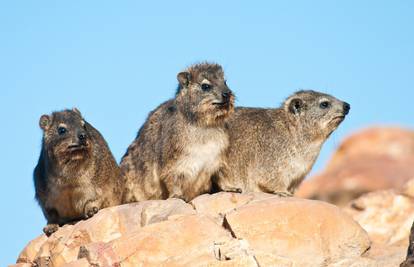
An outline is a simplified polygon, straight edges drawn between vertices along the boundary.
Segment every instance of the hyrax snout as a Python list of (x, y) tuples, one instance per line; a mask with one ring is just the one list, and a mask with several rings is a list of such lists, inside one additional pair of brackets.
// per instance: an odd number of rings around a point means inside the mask
[(34, 171), (35, 196), (39, 203), (47, 220), (48, 225), (43, 229), (48, 236), (57, 230), (58, 226), (93, 216), (99, 209), (120, 204), (122, 197), (122, 180), (120, 170), (104, 139), (99, 132), (88, 123), (77, 109), (55, 112), (50, 115), (42, 115), (39, 122), (40, 126), (43, 131), (42, 149), (38, 163)]
[(124, 202), (129, 202), (147, 199), (162, 199), (174, 197), (181, 198), (188, 201), (198, 195), (209, 191), (211, 187), (211, 176), (218, 171), (223, 161), (224, 153), (228, 145), (228, 138), (225, 132), (225, 123), (234, 110), (234, 95), (227, 85), (222, 68), (219, 64), (202, 63), (193, 65), (176, 76), (179, 83), (175, 98), (165, 102), (150, 113), (145, 123), (139, 131), (137, 137), (129, 147), (121, 162), (121, 169), (128, 181)]
[(273, 109), (251, 108), (236, 108), (234, 115), (228, 120), (228, 131), (230, 144), (226, 156), (226, 164), (213, 178), (219, 190), (241, 192), (266, 192), (286, 196), (292, 195), (301, 182), (311, 169), (318, 155), (323, 144), (333, 131), (338, 127), (350, 110), (350, 105), (329, 95), (314, 91), (309, 90), (296, 92), (287, 99), (280, 108)]

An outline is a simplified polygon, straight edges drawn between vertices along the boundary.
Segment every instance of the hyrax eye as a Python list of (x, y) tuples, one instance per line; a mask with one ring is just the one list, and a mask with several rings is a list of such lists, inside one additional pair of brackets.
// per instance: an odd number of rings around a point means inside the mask
[(320, 108), (322, 109), (326, 109), (330, 107), (331, 106), (330, 102), (326, 101), (324, 101), (320, 103)]
[(208, 91), (211, 90), (212, 86), (209, 84), (204, 83), (204, 84), (201, 85), (201, 89), (204, 91)]
[(58, 127), (58, 134), (61, 135), (65, 134), (67, 131), (68, 130), (64, 127)]

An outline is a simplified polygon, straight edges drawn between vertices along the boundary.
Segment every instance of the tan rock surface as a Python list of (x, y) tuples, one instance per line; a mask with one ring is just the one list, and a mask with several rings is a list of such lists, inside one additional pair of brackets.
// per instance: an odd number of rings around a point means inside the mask
[(42, 235), (38, 237), (29, 242), (29, 243), (25, 248), (20, 254), (18, 257), (17, 263), (33, 263), (33, 259), (35, 259), (44, 243), (46, 242), (48, 238), (47, 239), (46, 235)]
[(378, 244), (388, 245), (393, 245), (408, 244), (408, 240), (411, 226), (414, 220), (414, 199), (405, 195), (399, 194), (393, 190), (387, 190), (383, 191), (373, 192), (364, 195), (350, 203), (344, 210), (347, 213), (355, 219), (368, 233), (372, 241)]
[(393, 159), (404, 159), (408, 157), (412, 157), (414, 154), (414, 132), (411, 130), (394, 127), (375, 127), (371, 128), (365, 129), (351, 136), (344, 141), (328, 166), (328, 168), (342, 163), (344, 158), (351, 158), (356, 155), (361, 155), (386, 156)]
[(414, 132), (407, 130), (396, 128), (372, 128), (360, 132), (349, 137), (343, 142), (333, 156), (325, 170), (320, 174), (305, 180), (295, 195), (306, 198), (317, 199), (340, 205), (345, 205), (351, 200), (367, 192), (395, 188), (399, 188), (410, 179), (414, 178)]
[(38, 265), (42, 265), (45, 259), (52, 262), (55, 267), (69, 262), (77, 258), (80, 246), (91, 243), (100, 242), (108, 242), (135, 231), (144, 226), (161, 221), (166, 220), (171, 216), (195, 214), (192, 206), (181, 200), (175, 199), (170, 199), (163, 201), (148, 201), (141, 203), (136, 203), (103, 209), (90, 219), (85, 221), (81, 221), (75, 225), (66, 225), (50, 237), (48, 239), (43, 235), (32, 241), (34, 243), (28, 245), (19, 256), (17, 262), (28, 263), (34, 263), (36, 259)]
[(245, 205), (226, 215), (226, 223), (236, 237), (247, 240), (254, 251), (258, 261), (270, 264), (275, 261), (285, 261), (284, 265), (301, 266), (322, 266), (327, 263), (332, 263), (344, 258), (360, 257), (370, 246), (370, 241), (365, 231), (349, 217), (345, 216), (339, 208), (322, 202), (290, 198), (279, 199), (274, 197)]
[(87, 259), (83, 258), (82, 259), (76, 260), (62, 266), (65, 267), (91, 267), (91, 266)]
[(233, 239), (230, 233), (220, 226), (215, 223), (212, 218), (201, 215), (190, 215), (176, 218), (147, 226), (136, 232), (124, 237), (119, 238), (103, 246), (94, 246), (86, 247), (87, 257), (90, 262), (99, 266), (107, 266), (116, 263), (121, 263), (125, 266), (159, 266), (163, 264), (170, 266), (202, 266), (202, 264), (213, 263), (218, 260), (215, 254), (215, 247), (219, 244), (229, 242)]
[[(328, 263), (335, 263), (343, 258), (359, 258), (368, 248), (370, 243), (367, 234), (359, 225), (336, 207), (322, 202), (291, 198), (282, 199), (270, 194), (243, 194), (220, 193), (218, 194), (201, 196), (193, 201), (191, 205), (175, 199), (163, 201), (149, 201), (104, 209), (91, 219), (63, 227), (50, 237), (41, 236), (30, 243), (19, 256), (18, 262), (31, 265), (35, 263), (39, 266), (126, 266), (305, 266), (324, 266)], [(307, 265), (303, 265), (304, 260), (309, 261)]]
[(7, 266), (9, 267), (32, 267), (32, 264), (26, 263), (17, 263), (15, 264)]
[(271, 194), (263, 193), (251, 193), (243, 194), (235, 193), (221, 192), (213, 195), (207, 194), (202, 195), (192, 200), (191, 203), (196, 211), (200, 213), (208, 215), (214, 218), (221, 224), (223, 223), (223, 219), (226, 214), (236, 209), (253, 201), (258, 201), (269, 198), (279, 198), (276, 196)]
[(398, 267), (405, 255), (405, 248), (398, 246), (380, 246), (373, 244), (369, 252), (363, 257), (347, 259), (343, 259), (329, 266), (330, 267)]
[(367, 232), (373, 243), (371, 250), (367, 253), (366, 257), (374, 260), (372, 264), (366, 266), (398, 266), (405, 259), (408, 245), (410, 232), (414, 219), (414, 199), (412, 193), (414, 190), (414, 183), (411, 179), (403, 186), (401, 190), (392, 189), (368, 193), (354, 200), (345, 207), (344, 211), (354, 218)]

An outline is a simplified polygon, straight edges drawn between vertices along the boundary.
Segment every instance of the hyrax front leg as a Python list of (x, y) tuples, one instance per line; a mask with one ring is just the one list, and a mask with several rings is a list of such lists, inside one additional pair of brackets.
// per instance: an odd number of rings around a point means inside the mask
[(224, 185), (223, 187), (223, 185), (219, 185), (219, 191), (221, 191), (233, 193), (241, 193), (244, 191), (241, 188), (237, 187)]
[(213, 176), (212, 181), (213, 179), (213, 184), (217, 187), (215, 188), (217, 192), (221, 191), (233, 193), (242, 193), (243, 191), (243, 186), (236, 181), (232, 178), (231, 173), (226, 165), (220, 167), (219, 171), (214, 175)]
[(293, 195), (293, 194), (287, 191), (275, 191), (277, 192), (273, 192), (271, 193), (279, 197), (292, 197)]
[(167, 176), (163, 179), (167, 192), (168, 199), (169, 198), (177, 198), (182, 199), (185, 201), (189, 201), (185, 195), (183, 191), (182, 184), (185, 181), (186, 177), (182, 174), (173, 174)]
[(59, 223), (58, 225), (59, 219), (59, 215), (55, 208), (45, 209), (45, 213), (48, 223), (47, 221), (47, 225), (43, 228), (43, 232), (49, 237), (51, 235), (59, 229)]
[(48, 223), (43, 229), (43, 231), (46, 235), (47, 236), (49, 237), (51, 235), (59, 229), (59, 225), (57, 224), (50, 224)]
[(90, 218), (96, 214), (99, 210), (101, 205), (100, 201), (96, 200), (88, 200), (85, 204), (83, 213), (83, 217), (86, 219)]
[(240, 188), (225, 188), (224, 190), (225, 192), (236, 193), (242, 193), (242, 189)]
[(294, 195), (282, 186), (275, 184), (275, 180), (270, 180), (272, 181), (268, 181), (265, 183), (260, 183), (258, 184), (258, 188), (263, 192), (273, 194), (279, 197), (291, 197)]
[(97, 213), (102, 206), (102, 197), (103, 193), (102, 190), (97, 189), (92, 185), (88, 184), (74, 190), (72, 197), (74, 200), (73, 205), (75, 209), (79, 215), (79, 219), (86, 219), (90, 218)]

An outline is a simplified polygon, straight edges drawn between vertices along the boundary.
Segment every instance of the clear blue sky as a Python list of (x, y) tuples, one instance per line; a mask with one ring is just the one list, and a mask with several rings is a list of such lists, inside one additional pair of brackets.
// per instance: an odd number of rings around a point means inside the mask
[(0, 266), (14, 262), (17, 255), (27, 242), (40, 234), (45, 222), (40, 209), (34, 199), (32, 172), (40, 152), (41, 134), (37, 121), (42, 114), (68, 107), (78, 107), (84, 115), (105, 137), (118, 161), (134, 137), (149, 111), (173, 95), (176, 85), (176, 73), (192, 63), (205, 60), (216, 61), (224, 66), (229, 85), (237, 95), (237, 104), (244, 106), (277, 107), (293, 90), (311, 88), (330, 93), (350, 103), (352, 107), (350, 115), (326, 144), (314, 170), (320, 170), (341, 139), (349, 133), (369, 125), (388, 124), (413, 127), (414, 71), (414, 1), (380, 1), (283, 1), (245, 1), (241, 3), (232, 1), (108, 1), (1, 1), (0, 6), (0, 109), (2, 121), (0, 131), (2, 184), (0, 191), (2, 246), (0, 253)]

